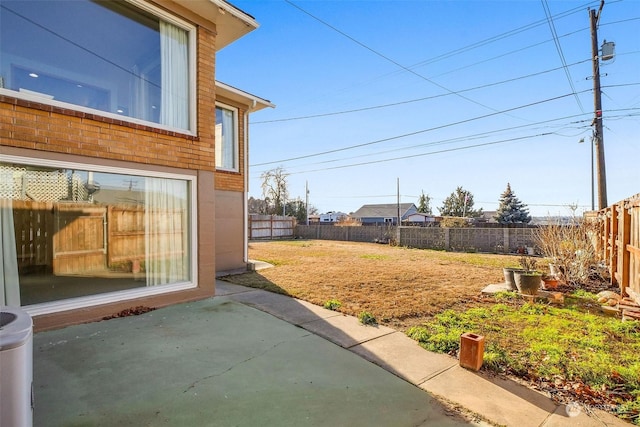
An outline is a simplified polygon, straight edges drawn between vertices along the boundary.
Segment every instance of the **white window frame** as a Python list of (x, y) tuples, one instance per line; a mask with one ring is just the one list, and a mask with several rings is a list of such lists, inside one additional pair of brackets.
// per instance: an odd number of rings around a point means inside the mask
[(137, 124), (184, 134), (195, 136), (197, 135), (196, 74), (197, 35), (195, 26), (174, 16), (166, 11), (141, 0), (124, 0), (142, 10), (152, 14), (158, 18), (168, 22), (187, 31), (188, 37), (189, 100), (188, 103), (189, 125), (189, 129), (176, 128), (158, 123), (121, 115), (100, 110), (85, 107), (70, 103), (63, 102), (32, 94), (10, 90), (0, 87), (0, 95), (4, 95), (61, 108), (72, 110), (109, 118), (128, 123)]
[(239, 172), (240, 148), (239, 139), (240, 141), (239, 112), (239, 108), (219, 102), (215, 103), (216, 108), (220, 108), (228, 110), (233, 113), (233, 123), (234, 133), (233, 142), (235, 154), (234, 157), (235, 161), (233, 167), (230, 168), (222, 166), (218, 166), (218, 160), (221, 156), (223, 147), (217, 139), (215, 142), (216, 147), (215, 151), (216, 165), (216, 170), (235, 172)]
[(0, 162), (38, 166), (92, 171), (97, 172), (132, 175), (147, 177), (165, 178), (189, 181), (190, 214), (188, 224), (188, 230), (190, 242), (190, 263), (189, 268), (191, 281), (155, 286), (151, 286), (67, 299), (24, 306), (20, 307), (31, 316), (47, 314), (102, 305), (127, 300), (133, 300), (145, 297), (194, 288), (198, 287), (197, 264), (197, 222), (197, 177), (193, 175), (187, 175), (129, 168), (114, 167), (84, 163), (79, 163), (9, 155), (0, 155)]

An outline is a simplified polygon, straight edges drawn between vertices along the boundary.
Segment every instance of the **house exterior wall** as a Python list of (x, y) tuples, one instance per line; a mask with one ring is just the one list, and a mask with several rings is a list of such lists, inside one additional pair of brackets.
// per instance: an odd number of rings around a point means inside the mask
[(245, 232), (244, 209), (245, 198), (243, 192), (220, 190), (215, 190), (215, 221), (216, 243), (215, 251), (216, 269), (217, 273), (228, 271), (242, 269), (246, 269), (246, 263), (244, 259)]
[[(217, 176), (214, 165), (215, 105), (215, 33), (212, 24), (205, 26), (199, 25), (196, 18), (197, 34), (197, 136), (189, 135), (126, 122), (101, 116), (0, 95), (0, 154), (12, 155), (37, 159), (53, 159), (91, 165), (107, 165), (128, 169), (174, 172), (197, 176), (197, 222), (192, 225), (198, 244), (195, 255), (197, 261), (196, 288), (130, 300), (125, 300), (88, 308), (35, 316), (34, 321), (36, 330), (49, 329), (79, 322), (96, 320), (135, 305), (160, 306), (197, 299), (213, 295), (215, 291), (215, 241), (216, 227), (209, 213), (216, 211), (216, 199), (213, 190)], [(221, 185), (242, 190), (243, 174), (238, 174)], [(172, 3), (160, 2), (166, 6)]]
[(216, 271), (219, 273), (232, 270), (246, 269), (246, 262), (244, 254), (246, 241), (245, 236), (245, 207), (246, 201), (245, 182), (246, 154), (245, 145), (247, 140), (245, 126), (247, 115), (247, 107), (224, 97), (218, 97), (217, 101), (221, 103), (238, 109), (238, 136), (238, 171), (215, 170), (215, 198), (216, 202), (215, 219), (215, 226), (217, 238), (215, 255), (216, 259)]

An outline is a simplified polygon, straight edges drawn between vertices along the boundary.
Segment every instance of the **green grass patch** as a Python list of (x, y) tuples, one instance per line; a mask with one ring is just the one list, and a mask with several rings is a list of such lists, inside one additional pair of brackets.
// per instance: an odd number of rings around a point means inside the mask
[(475, 308), (462, 312), (446, 311), (434, 317), (432, 321), (408, 330), (407, 335), (416, 340), (425, 348), (432, 351), (454, 354), (459, 350), (460, 334), (467, 332), (485, 336), (484, 367), (490, 370), (524, 375), (535, 381), (582, 383), (605, 395), (627, 414), (638, 415), (640, 400), (640, 322), (624, 322), (592, 312), (593, 297), (584, 292), (572, 296), (574, 300), (572, 304), (562, 307), (520, 302), (515, 304), (508, 292), (496, 297), (496, 303), (487, 308)]

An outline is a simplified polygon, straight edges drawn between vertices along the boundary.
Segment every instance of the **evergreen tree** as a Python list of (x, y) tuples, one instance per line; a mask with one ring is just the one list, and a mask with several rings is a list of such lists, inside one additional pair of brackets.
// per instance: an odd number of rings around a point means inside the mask
[(430, 195), (425, 195), (424, 191), (423, 190), (420, 196), (419, 195), (418, 203), (417, 212), (432, 215), (432, 209), (430, 205), (431, 199)]
[(478, 217), (482, 215), (482, 209), (476, 210), (473, 209), (474, 203), (473, 198), (473, 194), (459, 186), (452, 194), (443, 201), (443, 206), (439, 208), (440, 214), (444, 216), (463, 217)]
[(506, 189), (502, 194), (500, 198), (500, 204), (496, 214), (495, 219), (501, 224), (512, 224), (519, 223), (526, 224), (530, 222), (531, 218), (525, 204), (524, 204), (516, 197), (511, 188), (509, 182)]

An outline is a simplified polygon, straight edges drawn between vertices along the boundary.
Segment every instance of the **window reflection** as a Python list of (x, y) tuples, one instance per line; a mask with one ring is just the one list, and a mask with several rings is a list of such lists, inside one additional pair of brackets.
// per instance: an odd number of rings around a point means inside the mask
[(0, 225), (2, 229), (3, 256), (9, 267), (0, 277), (4, 304), (23, 306), (71, 298), (144, 287), (190, 282), (189, 209), (189, 181), (177, 179), (159, 178), (79, 170), (36, 167), (14, 164), (0, 163)]
[(42, 98), (43, 102), (54, 100), (183, 129), (189, 129), (189, 72), (188, 31), (165, 21), (124, 1), (63, 1), (3, 0), (0, 4), (0, 87)]

